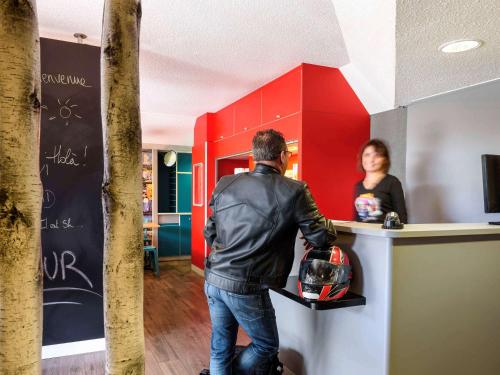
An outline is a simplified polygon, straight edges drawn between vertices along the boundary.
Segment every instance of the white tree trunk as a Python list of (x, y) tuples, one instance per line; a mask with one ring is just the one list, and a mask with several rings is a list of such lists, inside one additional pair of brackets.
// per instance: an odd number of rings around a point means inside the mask
[(142, 188), (141, 135), (139, 101), (139, 29), (141, 13), (141, 0), (106, 0), (104, 8), (101, 55), (101, 84), (102, 90), (101, 109), (103, 125), (104, 159), (103, 204), (105, 229), (104, 248), (104, 304), (106, 347), (106, 374), (144, 374), (143, 284), (143, 243), (141, 198)]
[(41, 215), (42, 193), (39, 175), (40, 76), (40, 63), (39, 42), (35, 0), (0, 0), (0, 374), (5, 375), (41, 374), (42, 306), (41, 238)]

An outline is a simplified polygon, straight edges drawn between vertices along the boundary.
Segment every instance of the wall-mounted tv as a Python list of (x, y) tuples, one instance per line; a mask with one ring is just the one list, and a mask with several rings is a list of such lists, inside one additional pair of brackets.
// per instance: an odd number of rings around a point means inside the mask
[(484, 207), (485, 213), (496, 213), (500, 212), (500, 155), (490, 155), (486, 154), (481, 156), (482, 160), (482, 173), (483, 181), (484, 203)]

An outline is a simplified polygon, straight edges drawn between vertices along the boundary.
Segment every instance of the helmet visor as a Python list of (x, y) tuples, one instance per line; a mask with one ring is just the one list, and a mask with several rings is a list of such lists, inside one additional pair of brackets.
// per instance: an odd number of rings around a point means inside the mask
[(309, 259), (301, 262), (299, 277), (302, 283), (314, 285), (331, 285), (335, 283), (344, 283), (348, 281), (351, 270), (351, 265), (336, 265), (324, 260), (318, 259)]

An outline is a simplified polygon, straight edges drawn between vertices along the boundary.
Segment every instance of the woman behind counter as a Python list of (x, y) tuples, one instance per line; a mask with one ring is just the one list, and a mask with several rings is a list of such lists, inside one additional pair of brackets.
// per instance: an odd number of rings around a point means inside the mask
[(354, 220), (361, 222), (376, 223), (383, 223), (386, 213), (393, 211), (397, 212), (402, 223), (407, 223), (407, 214), (404, 196), (401, 183), (395, 176), (388, 174), (390, 166), (390, 159), (389, 152), (385, 144), (381, 141), (377, 139), (372, 139), (362, 147), (359, 158), (359, 166), (361, 170), (365, 172), (365, 177), (355, 185), (355, 198), (354, 203), (356, 211)]

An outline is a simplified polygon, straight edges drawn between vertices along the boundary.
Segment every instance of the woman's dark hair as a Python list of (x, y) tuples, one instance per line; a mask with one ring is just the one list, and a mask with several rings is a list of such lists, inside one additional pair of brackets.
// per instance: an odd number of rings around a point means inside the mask
[(367, 147), (374, 146), (375, 152), (384, 158), (384, 162), (382, 167), (385, 174), (389, 171), (391, 164), (390, 156), (388, 148), (382, 140), (376, 139), (371, 139), (364, 144), (361, 149), (358, 155), (358, 169), (361, 171), (365, 172), (365, 171), (362, 165), (362, 157), (363, 153)]
[(282, 133), (271, 129), (265, 129), (267, 130), (258, 131), (253, 138), (252, 144), (253, 148), (253, 156), (255, 161), (267, 161), (276, 160), (280, 156), (281, 152), (287, 150), (286, 142)]

